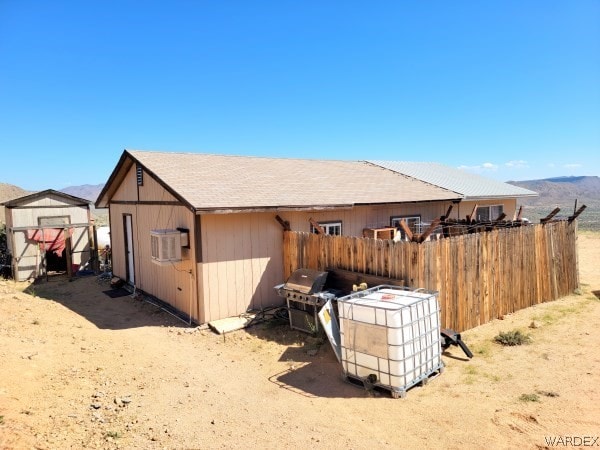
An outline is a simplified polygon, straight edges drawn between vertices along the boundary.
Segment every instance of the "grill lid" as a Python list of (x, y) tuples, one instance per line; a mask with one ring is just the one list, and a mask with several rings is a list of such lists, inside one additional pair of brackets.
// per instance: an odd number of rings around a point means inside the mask
[(317, 271), (310, 269), (298, 269), (292, 273), (284, 285), (283, 289), (298, 291), (299, 292), (310, 295), (321, 291), (324, 287), (328, 272)]

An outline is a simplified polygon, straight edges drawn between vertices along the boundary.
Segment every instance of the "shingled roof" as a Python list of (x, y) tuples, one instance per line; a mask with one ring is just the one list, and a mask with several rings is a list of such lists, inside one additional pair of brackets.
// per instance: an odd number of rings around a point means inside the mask
[(372, 160), (370, 163), (432, 184), (459, 193), (467, 200), (529, 197), (538, 195), (536, 192), (458, 169), (453, 167), (431, 162), (380, 161)]
[(361, 161), (273, 158), (192, 153), (177, 153), (131, 150), (126, 149), (95, 204), (99, 207), (106, 207), (126, 168), (138, 163), (177, 198), (195, 211), (218, 212), (241, 210), (308, 209), (374, 204), (460, 200), (463, 196), (452, 191)]

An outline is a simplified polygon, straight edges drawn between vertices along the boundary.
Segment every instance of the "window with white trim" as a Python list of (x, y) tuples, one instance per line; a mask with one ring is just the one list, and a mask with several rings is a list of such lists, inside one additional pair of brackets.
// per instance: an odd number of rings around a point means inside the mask
[(476, 221), (492, 221), (497, 219), (503, 212), (503, 205), (501, 204), (499, 205), (478, 206), (476, 213)]
[(416, 216), (391, 216), (390, 221), (391, 226), (397, 228), (401, 234), (401, 238), (406, 238), (404, 230), (400, 227), (400, 223), (403, 219), (408, 227), (413, 233), (420, 234), (421, 232), (421, 216), (420, 215)]
[[(324, 230), (325, 234), (330, 235), (334, 235), (341, 236), (342, 232), (342, 221), (337, 221), (335, 222), (319, 222), (320, 227)], [(311, 233), (317, 233), (316, 229), (311, 225)]]

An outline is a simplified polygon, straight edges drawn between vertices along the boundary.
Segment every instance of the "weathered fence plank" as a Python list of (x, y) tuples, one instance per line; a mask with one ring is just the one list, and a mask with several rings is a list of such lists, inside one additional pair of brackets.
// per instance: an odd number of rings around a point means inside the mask
[(520, 309), (559, 298), (572, 292), (579, 287), (576, 245), (576, 232), (577, 222), (559, 221), (516, 228), (498, 229), (483, 233), (465, 234), (423, 243), (321, 235), (288, 231), (284, 231), (284, 274), (287, 279), (296, 268), (310, 268), (320, 270), (337, 268), (380, 276), (405, 280), (407, 286), (438, 291), (443, 326), (463, 331)]

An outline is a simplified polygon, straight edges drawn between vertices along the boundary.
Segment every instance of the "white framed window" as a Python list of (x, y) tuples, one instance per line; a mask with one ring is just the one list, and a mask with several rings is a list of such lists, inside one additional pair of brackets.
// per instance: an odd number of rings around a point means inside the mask
[(492, 221), (497, 219), (503, 212), (503, 206), (502, 204), (496, 205), (478, 206), (476, 213), (476, 221)]
[[(319, 222), (319, 224), (324, 231), (328, 235), (333, 235), (342, 236), (342, 222), (340, 221), (330, 222)], [(311, 233), (316, 233), (316, 229), (311, 225)]]
[(392, 216), (390, 219), (390, 225), (398, 229), (401, 234), (401, 238), (406, 238), (404, 230), (400, 228), (400, 223), (403, 219), (408, 227), (413, 233), (420, 234), (421, 232), (421, 215), (413, 215), (411, 216)]

